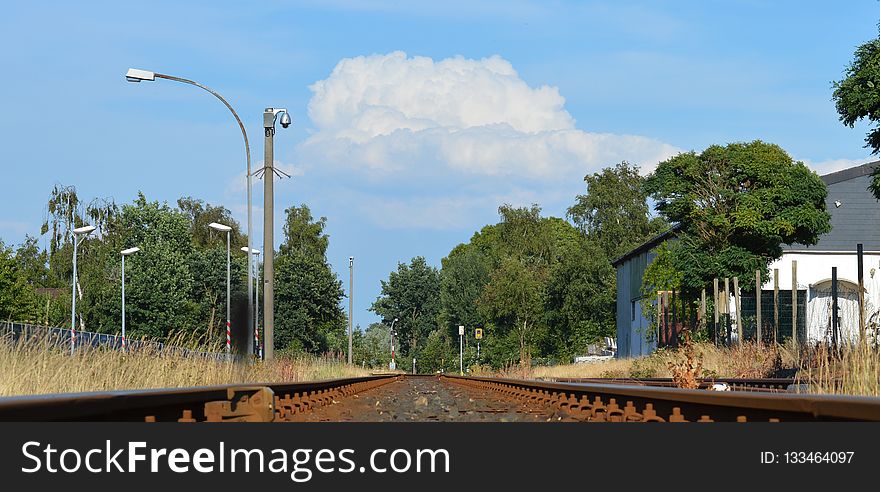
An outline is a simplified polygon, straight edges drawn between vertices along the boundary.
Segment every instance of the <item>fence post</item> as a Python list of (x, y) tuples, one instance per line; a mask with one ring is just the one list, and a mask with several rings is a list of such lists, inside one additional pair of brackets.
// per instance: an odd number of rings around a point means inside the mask
[(760, 270), (756, 270), (755, 274), (756, 298), (756, 337), (759, 344), (763, 343), (762, 332), (762, 314), (761, 303), (762, 291), (761, 274)]
[(730, 313), (730, 285), (729, 278), (724, 278), (724, 307), (725, 319), (724, 323), (725, 327), (727, 340), (726, 342), (727, 346), (730, 346), (732, 342), (732, 335)]
[(865, 339), (865, 310), (864, 287), (864, 283), (863, 272), (864, 268), (863, 261), (863, 244), (859, 243), (857, 246), (857, 275), (859, 292), (858, 293), (859, 321), (859, 341), (860, 345), (864, 343)]
[(706, 316), (706, 290), (707, 289), (703, 288), (701, 294), (701, 300), (699, 314), (698, 325), (701, 329), (706, 322), (705, 318)]
[(714, 297), (714, 303), (713, 307), (714, 321), (713, 330), (716, 347), (719, 342), (718, 332), (719, 318), (719, 303), (720, 299), (719, 294), (719, 281), (718, 277), (713, 279)]
[(838, 331), (839, 327), (838, 320), (838, 288), (837, 267), (832, 267), (831, 293), (832, 299), (832, 318), (831, 322), (832, 336), (832, 346), (837, 349), (838, 343)]
[(734, 291), (735, 307), (737, 312), (736, 321), (736, 325), (738, 340), (738, 344), (741, 345), (743, 341), (742, 320), (742, 314), (740, 298), (740, 290), (738, 282), (738, 277), (733, 277), (734, 287)]
[(779, 270), (774, 268), (773, 278), (774, 276), (774, 326), (773, 339), (774, 345), (778, 343), (779, 312)]
[(792, 328), (792, 339), (796, 348), (798, 344), (797, 331), (797, 260), (792, 260), (792, 288), (791, 292), (792, 310), (792, 320), (791, 324)]

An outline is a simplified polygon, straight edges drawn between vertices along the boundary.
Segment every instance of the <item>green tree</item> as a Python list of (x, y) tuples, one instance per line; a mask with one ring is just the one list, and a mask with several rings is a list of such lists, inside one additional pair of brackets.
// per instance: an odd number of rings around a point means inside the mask
[[(120, 234), (106, 260), (112, 292), (101, 302), (88, 303), (102, 306), (108, 320), (106, 324), (114, 330), (118, 327), (121, 314), (121, 261), (118, 251), (127, 247), (137, 246), (142, 249), (126, 263), (126, 305), (127, 325), (132, 337), (142, 336), (161, 339), (172, 333), (198, 332), (198, 304), (193, 297), (194, 277), (191, 260), (194, 248), (190, 232), (190, 222), (185, 214), (162, 203), (147, 200), (140, 192), (133, 204), (123, 206), (120, 217)], [(211, 269), (225, 272), (225, 254), (221, 265), (213, 265)]]
[(317, 221), (313, 217), (310, 209), (306, 204), (302, 204), (298, 207), (294, 206), (285, 209), (286, 218), (283, 228), (283, 232), (286, 239), (280, 248), (281, 254), (287, 254), (296, 251), (314, 258), (325, 258), (329, 242), (329, 236), (324, 233), (327, 217), (320, 217)]
[(326, 260), (326, 249), (328, 238), (323, 231), (327, 219), (314, 220), (307, 206), (290, 207), (285, 210), (284, 240), (275, 264), (275, 290), (276, 308), (275, 347), (280, 350), (297, 351), (301, 350), (316, 353), (347, 350), (346, 317), (340, 306), (344, 295), (341, 283)]
[(448, 256), (441, 260), (440, 283), (440, 294), (441, 312), (440, 316), (449, 335), (457, 335), (459, 325), (463, 325), (470, 329), (480, 326), (484, 323), (477, 310), (477, 302), (489, 280), (490, 266), (489, 261), (477, 247), (471, 244), (460, 244), (451, 251)]
[(410, 359), (414, 356), (418, 357), (418, 352), (423, 346), (429, 333), (435, 328), (440, 308), (440, 276), (437, 269), (427, 264), (424, 257), (414, 257), (409, 264), (399, 263), (396, 271), (391, 272), (387, 281), (381, 281), (382, 288), (380, 297), (372, 304), (371, 310), (380, 316), (389, 324), (394, 318), (398, 318), (395, 328), (396, 334), (395, 339), (399, 341), (401, 353), (406, 354)]
[(599, 245), (581, 236), (575, 243), (565, 243), (558, 253), (558, 261), (551, 267), (547, 288), (547, 314), (552, 352), (568, 360), (573, 356), (585, 354), (588, 346), (606, 336), (614, 336), (616, 309), (616, 272), (606, 258)]
[[(880, 37), (867, 42), (856, 48), (853, 59), (844, 71), (844, 78), (839, 81), (833, 82), (833, 98), (841, 122), (852, 129), (859, 120), (867, 119), (875, 126), (870, 129), (865, 138), (865, 147), (870, 148), (873, 154), (880, 153), (880, 128), (877, 124), (880, 119)], [(880, 167), (872, 172), (872, 182), (868, 189), (873, 193), (876, 198), (880, 200)]]
[(0, 241), (0, 321), (33, 321), (39, 316), (36, 296), (24, 273), (19, 267), (11, 250)]
[(495, 326), (506, 327), (515, 334), (519, 344), (519, 359), (522, 364), (531, 356), (530, 349), (535, 340), (535, 332), (544, 322), (544, 307), (546, 300), (546, 283), (547, 269), (536, 268), (520, 258), (508, 257), (503, 260), (499, 268), (490, 274), (490, 281), (484, 290), (479, 302), (480, 307), (487, 318), (492, 319)]
[(668, 224), (661, 218), (650, 216), (646, 193), (643, 187), (644, 179), (639, 173), (637, 167), (624, 161), (613, 167), (605, 168), (601, 171), (584, 177), (588, 193), (576, 196), (577, 202), (568, 209), (567, 215), (584, 234), (588, 238), (598, 243), (602, 250), (609, 259), (617, 258), (646, 240), (668, 228)]
[[(708, 286), (714, 277), (729, 277), (752, 278), (756, 270), (761, 270), (763, 277), (767, 279), (767, 266), (782, 255), (781, 245), (796, 243), (813, 246), (821, 235), (830, 231), (830, 216), (825, 209), (826, 187), (819, 177), (801, 162), (796, 162), (779, 146), (758, 141), (747, 143), (735, 143), (724, 146), (711, 146), (701, 153), (690, 152), (680, 154), (661, 163), (645, 183), (646, 189), (657, 202), (656, 208), (666, 218), (679, 227), (678, 241), (670, 247), (668, 266), (681, 273), (682, 287), (693, 292)], [(645, 279), (650, 279), (653, 271), (662, 266), (650, 266)]]
[(230, 243), (232, 251), (237, 251), (242, 247), (247, 246), (247, 235), (242, 233), (240, 224), (233, 218), (231, 212), (223, 206), (213, 206), (202, 201), (188, 196), (177, 199), (178, 209), (188, 218), (190, 236), (195, 247), (202, 249), (222, 248), (225, 253), (226, 243), (226, 235), (211, 229), (208, 225), (215, 222), (223, 224), (231, 227), (230, 236)]

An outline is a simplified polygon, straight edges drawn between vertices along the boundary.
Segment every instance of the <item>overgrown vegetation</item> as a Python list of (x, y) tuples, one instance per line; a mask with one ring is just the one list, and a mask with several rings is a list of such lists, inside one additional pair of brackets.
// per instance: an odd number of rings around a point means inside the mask
[[(150, 350), (138, 351), (124, 355), (120, 351), (99, 349), (81, 350), (73, 357), (65, 347), (57, 347), (42, 341), (30, 341), (14, 343), (7, 339), (0, 341), (0, 396), (69, 392), (101, 391), (146, 388), (181, 387), (221, 384), (298, 381), (363, 376), (368, 375), (368, 371), (359, 367), (346, 365), (343, 358), (320, 357), (303, 354), (293, 357), (279, 357), (271, 362), (246, 364), (235, 364), (221, 360), (196, 357), (184, 357), (167, 353), (156, 353)], [(220, 346), (194, 343), (185, 339), (177, 338), (169, 341), (199, 351), (218, 350)]]

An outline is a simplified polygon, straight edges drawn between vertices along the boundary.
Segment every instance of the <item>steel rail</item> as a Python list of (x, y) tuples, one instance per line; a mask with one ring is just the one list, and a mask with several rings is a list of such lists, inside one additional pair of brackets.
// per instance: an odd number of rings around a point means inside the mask
[(480, 378), (443, 375), (442, 380), (498, 391), (513, 396), (535, 400), (565, 408), (587, 420), (722, 421), (880, 421), (880, 398), (828, 395), (811, 395), (784, 393), (720, 392), (635, 385), (631, 384), (569, 383), (493, 378)]
[[(798, 384), (798, 380), (791, 378), (704, 378), (699, 380), (700, 388), (708, 388), (715, 384), (720, 383), (726, 384), (731, 390), (748, 391), (766, 391), (773, 392), (786, 391), (790, 386)], [(575, 378), (553, 377), (534, 378), (538, 381), (569, 383), (623, 384), (666, 387), (678, 387), (672, 378)]]
[[(305, 382), (237, 384), (182, 388), (172, 388), (18, 396), (0, 398), (0, 421), (142, 421), (146, 420), (167, 421), (189, 420), (200, 421), (208, 420), (207, 409), (213, 403), (229, 404), (230, 421), (243, 416), (241, 411), (236, 414), (236, 405), (243, 407), (248, 397), (265, 390), (270, 390), (263, 395), (271, 397), (265, 403), (276, 416), (284, 401), (291, 399), (290, 395), (306, 400), (309, 405), (324, 398), (326, 394), (345, 388), (353, 388), (352, 392), (356, 392), (358, 388), (372, 387), (373, 383), (383, 384), (395, 380), (398, 375), (372, 375), (374, 376)], [(235, 395), (244, 395), (244, 400), (240, 397)], [(254, 420), (242, 418), (237, 420)]]

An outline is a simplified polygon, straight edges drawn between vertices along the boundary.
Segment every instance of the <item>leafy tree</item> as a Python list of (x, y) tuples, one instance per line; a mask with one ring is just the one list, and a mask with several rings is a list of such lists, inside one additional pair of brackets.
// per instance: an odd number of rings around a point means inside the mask
[(646, 193), (643, 188), (644, 179), (639, 173), (637, 167), (624, 161), (613, 167), (605, 168), (600, 172), (585, 176), (584, 180), (587, 186), (587, 193), (576, 197), (577, 203), (568, 208), (567, 215), (584, 234), (588, 238), (598, 243), (606, 257), (613, 260), (669, 227), (662, 218), (650, 216)]
[(285, 242), (280, 246), (281, 254), (286, 254), (297, 251), (313, 258), (325, 258), (330, 239), (324, 232), (326, 225), (326, 217), (315, 220), (312, 215), (309, 207), (302, 203), (300, 207), (292, 206), (285, 210), (286, 218), (283, 228)]
[[(185, 214), (157, 201), (149, 202), (141, 192), (132, 205), (123, 205), (120, 218), (120, 236), (107, 263), (112, 266), (112, 293), (103, 304), (110, 320), (108, 324), (115, 329), (121, 316), (121, 307), (119, 281), (121, 277), (121, 262), (118, 251), (125, 247), (138, 246), (142, 250), (127, 263), (126, 313), (132, 337), (139, 336), (162, 338), (171, 333), (185, 331), (192, 332), (196, 330), (198, 305), (192, 296), (194, 284), (194, 274), (190, 259), (193, 252), (193, 243), (190, 234), (190, 224)], [(225, 278), (225, 254), (221, 265), (213, 265), (209, 270), (222, 270)]]
[(36, 301), (36, 296), (24, 273), (17, 264), (11, 250), (0, 241), (0, 320), (27, 321), (34, 320), (38, 315), (38, 309)]
[(26, 234), (25, 240), (17, 249), (15, 253), (15, 261), (19, 270), (28, 284), (34, 287), (48, 287), (53, 286), (49, 276), (48, 263), (48, 253), (38, 246), (37, 238)]
[(275, 266), (275, 290), (276, 308), (275, 345), (277, 349), (293, 351), (302, 350), (314, 353), (347, 350), (346, 317), (340, 306), (344, 294), (341, 283), (326, 261), (326, 253), (328, 238), (323, 232), (326, 219), (314, 220), (307, 206), (286, 208), (284, 239)]
[(440, 294), (441, 312), (440, 317), (447, 328), (448, 335), (457, 335), (459, 325), (463, 325), (470, 329), (480, 326), (483, 322), (477, 310), (477, 301), (481, 295), (485, 286), (489, 282), (490, 262), (477, 247), (471, 244), (460, 244), (453, 249), (446, 258), (441, 259), (440, 284)]
[(543, 321), (546, 298), (546, 269), (534, 268), (521, 259), (513, 257), (503, 259), (501, 266), (490, 275), (490, 280), (479, 301), (479, 305), (486, 317), (492, 319), (495, 325), (507, 326), (516, 334), (519, 345), (520, 362), (526, 361), (530, 355), (529, 348), (534, 341), (534, 331)]
[(247, 235), (242, 232), (240, 224), (233, 218), (230, 211), (222, 206), (213, 206), (202, 201), (188, 196), (177, 199), (178, 209), (188, 218), (191, 239), (195, 247), (202, 249), (222, 248), (225, 253), (226, 241), (226, 234), (220, 234), (212, 229), (208, 225), (214, 222), (230, 226), (230, 246), (233, 251), (237, 251), (242, 247), (247, 246)]
[[(644, 184), (657, 203), (656, 208), (665, 218), (679, 226), (678, 241), (670, 246), (668, 265), (681, 274), (682, 287), (694, 291), (708, 286), (714, 277), (731, 277), (750, 278), (758, 268), (767, 279), (767, 266), (782, 255), (782, 244), (816, 244), (820, 235), (830, 231), (830, 216), (825, 209), (826, 187), (819, 177), (801, 162), (796, 162), (779, 146), (758, 141), (747, 143), (734, 143), (723, 147), (715, 145), (698, 154), (694, 152), (682, 153), (661, 163)], [(649, 268), (646, 278), (651, 279), (653, 269), (662, 268), (659, 263)]]
[[(833, 83), (833, 96), (840, 121), (851, 128), (860, 120), (867, 119), (875, 125), (867, 134), (865, 140), (865, 147), (870, 148), (873, 154), (880, 153), (880, 128), (877, 124), (880, 119), (880, 37), (860, 45), (856, 50), (852, 62), (846, 67), (844, 79)], [(875, 169), (872, 175), (872, 182), (868, 189), (873, 193), (876, 198), (880, 200), (880, 170)]]
[(563, 356), (567, 359), (573, 356), (586, 353), (588, 345), (597, 341), (606, 336), (614, 336), (616, 326), (615, 322), (616, 296), (615, 284), (616, 280), (616, 273), (598, 244), (581, 237), (578, 241), (561, 248), (558, 254), (558, 260), (551, 268), (547, 288), (547, 316), (553, 353)]
[(428, 265), (424, 257), (414, 257), (409, 264), (399, 263), (397, 270), (390, 273), (387, 281), (381, 281), (382, 288), (381, 295), (371, 306), (371, 310), (380, 316), (389, 324), (395, 318), (399, 318), (394, 328), (398, 334), (394, 339), (399, 340), (401, 352), (410, 357), (417, 356), (429, 333), (434, 329), (440, 309), (440, 276), (437, 269)]

